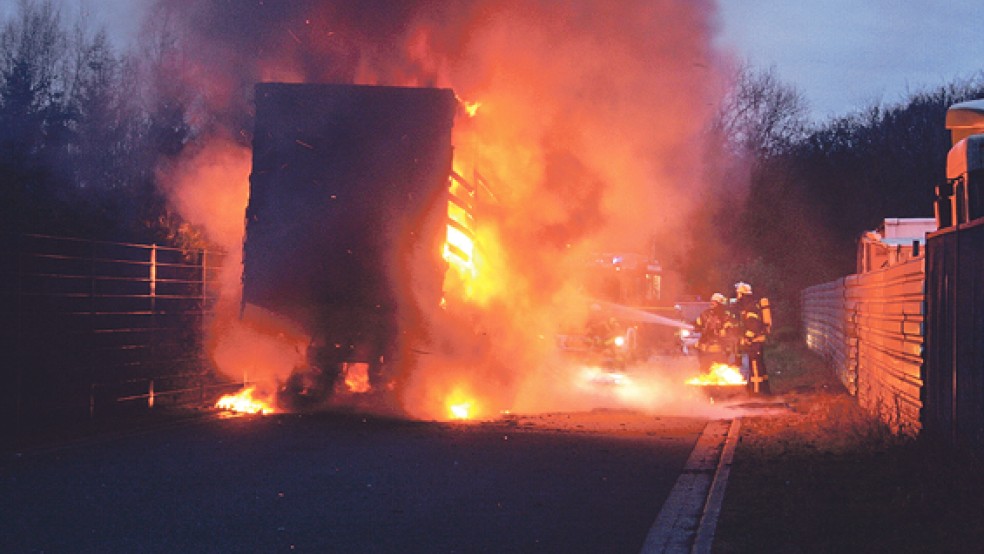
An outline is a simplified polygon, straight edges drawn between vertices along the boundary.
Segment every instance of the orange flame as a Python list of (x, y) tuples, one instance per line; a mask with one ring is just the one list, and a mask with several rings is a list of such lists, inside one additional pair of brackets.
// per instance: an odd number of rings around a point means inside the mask
[(371, 391), (371, 385), (368, 372), (369, 364), (362, 362), (354, 362), (352, 363), (343, 363), (342, 371), (344, 378), (344, 383), (347, 391), (354, 393), (366, 393)]
[(444, 251), (444, 258), (459, 274), (464, 279), (474, 278), (476, 274), (474, 261), (475, 251), (474, 237), (475, 233), (475, 223), (473, 213), (475, 201), (475, 188), (457, 173), (453, 173), (449, 181), (449, 191), (447, 236)]
[(277, 412), (275, 408), (267, 402), (259, 399), (253, 398), (253, 394), (255, 387), (249, 387), (241, 390), (237, 393), (223, 396), (216, 402), (215, 407), (224, 410), (240, 413), (264, 415)]
[(472, 420), (479, 416), (479, 408), (475, 398), (460, 387), (456, 387), (452, 391), (446, 398), (445, 403), (447, 410), (447, 418), (453, 420)]
[(463, 109), (466, 115), (470, 118), (475, 117), (482, 103), (478, 101), (468, 101), (460, 97), (456, 92), (455, 97), (458, 102)]
[(469, 102), (465, 101), (467, 102), (463, 102), (463, 105), (467, 114), (471, 117), (475, 116), (481, 106), (481, 102)]
[(738, 367), (720, 363), (714, 363), (707, 374), (694, 377), (686, 381), (687, 385), (708, 386), (738, 386), (747, 384)]
[[(229, 70), (259, 65), (247, 74), (272, 80), (449, 87), (482, 103), (462, 101), (454, 128), (455, 164), (465, 160), (495, 184), (496, 204), (477, 213), (450, 200), (444, 257), (450, 268), (444, 290), (447, 309), (427, 314), (428, 331), (455, 334), (471, 320), (446, 317), (458, 299), (488, 309), (480, 331), (494, 340), (480, 353), (449, 361), (420, 356), (419, 365), (438, 370), (429, 373), (413, 366), (396, 390), (413, 414), (429, 418), (446, 417), (449, 386), (464, 381), (503, 383), (499, 386), (472, 388), (484, 407), (506, 405), (518, 410), (535, 409), (554, 392), (556, 381), (537, 376), (549, 357), (551, 341), (536, 339), (583, 317), (569, 300), (581, 287), (574, 278), (583, 255), (604, 248), (644, 248), (651, 243), (663, 245), (670, 257), (691, 247), (688, 240), (663, 240), (691, 227), (693, 209), (702, 206), (692, 188), (676, 186), (705, 161), (695, 139), (713, 116), (721, 82), (712, 35), (713, 3), (598, 2), (564, 3), (475, 3), (450, 11), (435, 3), (419, 3), (421, 10), (371, 10), (372, 22), (386, 21), (397, 12), (408, 16), (404, 26), (364, 25), (370, 10), (338, 10), (333, 2), (314, 2), (307, 33), (281, 33), (284, 42), (241, 62), (197, 67), (185, 78), (203, 81), (207, 105), (229, 114), (236, 106), (221, 105), (217, 99), (235, 98), (242, 80)], [(236, 233), (225, 244), (228, 252), (240, 252), (249, 169), (247, 149), (238, 170), (215, 171), (215, 184), (241, 195), (222, 218)], [(211, 31), (193, 43), (224, 55), (190, 57), (199, 60), (228, 60), (226, 53), (250, 52), (234, 43), (243, 33), (215, 33)], [(228, 290), (234, 315), (238, 310), (239, 262), (232, 259)], [(298, 354), (270, 376), (280, 381), (304, 358)], [(200, 190), (202, 170), (181, 180), (191, 192)], [(309, 63), (313, 55), (340, 63)], [(335, 12), (360, 13), (351, 22)], [(205, 223), (220, 217), (203, 209)], [(477, 215), (481, 225), (472, 226), (466, 214)], [(359, 32), (393, 28), (406, 32)], [(279, 30), (280, 21), (262, 22)], [(225, 84), (226, 94), (210, 94)], [(475, 417), (472, 404), (462, 412)], [(485, 201), (486, 187), (476, 187)]]
[(471, 404), (470, 402), (461, 403), (455, 404), (449, 406), (449, 412), (452, 417), (456, 419), (466, 420), (470, 418)]

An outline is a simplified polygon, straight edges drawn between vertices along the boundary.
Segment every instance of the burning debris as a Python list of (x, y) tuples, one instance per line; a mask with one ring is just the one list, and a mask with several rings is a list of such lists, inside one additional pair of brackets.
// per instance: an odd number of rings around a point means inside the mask
[(707, 373), (694, 377), (686, 381), (686, 384), (697, 386), (743, 386), (747, 384), (746, 380), (738, 367), (720, 363), (713, 363)]
[(216, 402), (215, 407), (219, 409), (238, 413), (249, 414), (258, 414), (263, 415), (275, 413), (277, 411), (269, 402), (252, 397), (256, 387), (247, 387), (234, 394), (224, 395)]
[(345, 392), (356, 394), (362, 394), (370, 392), (372, 388), (369, 376), (369, 364), (362, 362), (342, 363), (341, 377)]

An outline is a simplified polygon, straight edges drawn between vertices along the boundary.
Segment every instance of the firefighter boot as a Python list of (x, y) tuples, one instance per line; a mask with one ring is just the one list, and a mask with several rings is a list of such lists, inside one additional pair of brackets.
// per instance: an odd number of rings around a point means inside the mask
[(750, 360), (750, 374), (747, 387), (749, 393), (756, 395), (771, 395), (771, 390), (768, 377), (761, 359), (755, 356), (749, 356)]

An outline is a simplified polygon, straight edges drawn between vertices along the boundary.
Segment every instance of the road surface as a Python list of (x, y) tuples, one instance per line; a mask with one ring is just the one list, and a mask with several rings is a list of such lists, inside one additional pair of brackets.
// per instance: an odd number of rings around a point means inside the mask
[(629, 411), (602, 411), (522, 417), (472, 424), (414, 422), (340, 414), (254, 416), (230, 418), (209, 417), (174, 427), (89, 440), (68, 446), (7, 455), (0, 466), (0, 552), (638, 552), (706, 422), (699, 418), (651, 416)]
[(589, 378), (563, 399), (569, 409), (537, 415), (508, 415), (492, 421), (461, 423), (422, 422), (335, 412), (228, 417), (212, 412), (166, 425), (92, 437), (69, 444), (34, 447), (0, 457), (0, 552), (449, 552), (653, 552), (652, 544), (679, 543), (680, 528), (691, 542), (730, 417), (740, 414), (680, 384), (691, 371), (692, 359), (672, 358), (634, 369), (625, 380)]

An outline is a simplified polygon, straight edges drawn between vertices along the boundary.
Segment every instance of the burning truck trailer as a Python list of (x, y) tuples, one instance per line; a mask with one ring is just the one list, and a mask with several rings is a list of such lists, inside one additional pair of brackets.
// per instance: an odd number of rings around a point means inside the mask
[(452, 90), (444, 89), (345, 85), (264, 83), (255, 86), (255, 124), (243, 263), (242, 317), (254, 310), (273, 312), (300, 325), (310, 336), (306, 367), (298, 367), (280, 387), (277, 404), (288, 409), (315, 408), (341, 389), (362, 393), (390, 389), (425, 347), (425, 321), (441, 303), (443, 281), (448, 264), (443, 255), (449, 231), (449, 178), (452, 173), (452, 125), (458, 103)]

